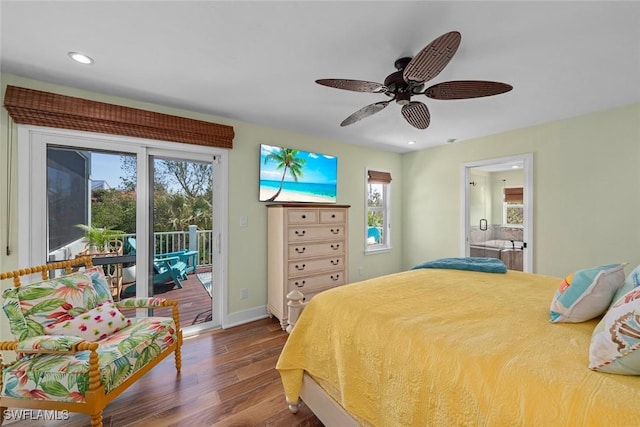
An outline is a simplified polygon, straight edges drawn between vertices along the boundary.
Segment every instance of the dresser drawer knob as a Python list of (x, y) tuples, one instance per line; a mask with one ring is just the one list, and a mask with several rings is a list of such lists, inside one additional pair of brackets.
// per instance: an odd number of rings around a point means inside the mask
[(339, 274), (334, 275), (336, 276), (332, 275), (329, 277), (334, 281), (335, 281), (339, 280), (340, 276)]
[(296, 287), (302, 288), (302, 286), (303, 288), (306, 282), (304, 279), (301, 283), (297, 281), (294, 283)]
[(303, 254), (306, 250), (306, 248), (304, 247), (301, 248), (297, 247), (295, 249), (296, 253), (301, 254)]
[(306, 219), (306, 215), (303, 214), (302, 217), (302, 219)]
[(296, 230), (295, 233), (298, 236), (303, 236), (307, 233), (306, 232), (305, 230), (300, 231)]
[(306, 265), (307, 264), (302, 264), (301, 266), (299, 265), (295, 265), (295, 268), (299, 271), (301, 271), (305, 269)]
[(331, 218), (335, 218), (336, 216), (337, 215), (333, 214), (332, 213)]
[(332, 229), (334, 228), (330, 229), (330, 232), (333, 234), (338, 234), (340, 233), (340, 229)]
[(331, 244), (331, 248), (334, 250), (338, 250), (340, 248), (340, 244)]
[(335, 266), (339, 264), (339, 259), (335, 259), (337, 260), (330, 260), (331, 264)]

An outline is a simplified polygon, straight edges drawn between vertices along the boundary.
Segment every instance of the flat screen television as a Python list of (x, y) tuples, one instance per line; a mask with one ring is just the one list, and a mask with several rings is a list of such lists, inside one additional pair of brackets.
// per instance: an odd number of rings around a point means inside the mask
[(337, 157), (313, 152), (276, 146), (261, 144), (260, 151), (260, 165), (259, 200), (265, 202), (294, 202), (317, 203), (336, 203), (337, 175)]

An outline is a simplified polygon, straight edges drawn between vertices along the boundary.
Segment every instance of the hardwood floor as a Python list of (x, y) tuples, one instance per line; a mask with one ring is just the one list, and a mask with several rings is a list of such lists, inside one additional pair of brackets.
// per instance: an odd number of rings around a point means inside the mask
[[(323, 427), (321, 423), (303, 403), (296, 415), (290, 413), (285, 402), (283, 389), (275, 364), (287, 337), (276, 319), (264, 319), (226, 330), (219, 330), (186, 339), (182, 349), (183, 361), (181, 376), (176, 376), (174, 357), (170, 356), (153, 369), (110, 404), (103, 413), (104, 427), (149, 426), (187, 426), (191, 427), (210, 426), (274, 426)], [(82, 414), (71, 414), (69, 420), (56, 422), (44, 421), (39, 424), (32, 421), (9, 421), (4, 424), (12, 427), (35, 426), (54, 426), (77, 427), (90, 425), (89, 416)]]

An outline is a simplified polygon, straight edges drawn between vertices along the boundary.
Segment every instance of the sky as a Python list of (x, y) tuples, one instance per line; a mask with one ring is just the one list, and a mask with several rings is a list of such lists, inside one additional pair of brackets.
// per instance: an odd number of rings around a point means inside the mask
[[(306, 163), (302, 170), (304, 174), (299, 178), (298, 182), (315, 183), (336, 183), (337, 175), (337, 157), (299, 150), (299, 157), (305, 159)], [(272, 161), (264, 163), (264, 158), (271, 151), (280, 149), (280, 147), (261, 144), (260, 169), (260, 180), (280, 180), (282, 177), (282, 169), (276, 169), (277, 163)], [(294, 181), (288, 172), (285, 181)]]
[(112, 188), (121, 188), (121, 181), (120, 177), (122, 174), (120, 162), (120, 155), (99, 153), (92, 152), (91, 157), (91, 165), (92, 169), (91, 177), (93, 181), (100, 180), (104, 180)]

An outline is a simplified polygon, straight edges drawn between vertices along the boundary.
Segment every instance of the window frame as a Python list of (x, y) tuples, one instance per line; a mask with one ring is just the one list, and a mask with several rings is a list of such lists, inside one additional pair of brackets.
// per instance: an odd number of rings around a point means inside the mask
[[(518, 186), (514, 187), (507, 187), (503, 188), (502, 218), (502, 222), (504, 226), (515, 228), (524, 228), (525, 215), (524, 196), (521, 202), (519, 203), (508, 202), (506, 192), (507, 189), (520, 189), (523, 195), (524, 190), (524, 186)], [(512, 224), (508, 222), (508, 218), (507, 211), (510, 208), (514, 208), (521, 209), (522, 213), (523, 223), (519, 224)]]
[[(363, 235), (364, 251), (365, 255), (384, 253), (391, 251), (392, 247), (391, 240), (392, 235), (391, 230), (391, 211), (390, 207), (391, 191), (391, 182), (387, 182), (377, 181), (373, 183), (382, 185), (383, 192), (382, 196), (383, 206), (379, 207), (369, 207), (369, 181), (369, 171), (377, 171), (391, 174), (389, 171), (365, 168), (364, 215), (364, 226)], [(383, 242), (376, 244), (368, 244), (368, 215), (370, 211), (381, 211), (383, 215)]]

